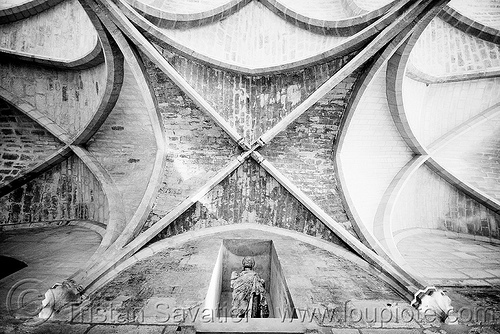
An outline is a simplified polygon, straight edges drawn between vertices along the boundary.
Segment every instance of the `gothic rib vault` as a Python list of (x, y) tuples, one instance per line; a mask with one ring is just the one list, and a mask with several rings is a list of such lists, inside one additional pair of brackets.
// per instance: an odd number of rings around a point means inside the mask
[[(147, 295), (151, 298), (167, 297), (186, 308), (201, 304), (209, 282), (196, 282), (201, 277), (209, 280), (221, 239), (250, 237), (274, 239), (283, 261), (283, 271), (296, 304), (322, 306), (352, 298), (393, 299), (418, 305), (424, 289), (433, 286), (499, 286), (498, 255), (500, 220), (499, 118), (500, 88), (500, 15), (494, 1), (475, 2), (434, 0), (366, 1), (315, 0), (310, 2), (261, 0), (198, 1), (84, 0), (18, 2), (9, 0), (0, 5), (0, 224), (6, 256), (25, 257), (43, 267), (43, 256), (18, 251), (24, 235), (38, 235), (43, 245), (47, 227), (60, 234), (93, 230), (101, 240), (79, 251), (78, 265), (56, 270), (51, 259), (46, 267), (52, 274), (37, 281), (44, 291), (57, 282), (69, 282), (78, 298), (118, 298), (115, 286), (133, 274), (147, 282), (125, 288), (129, 294), (141, 295), (140, 286), (164, 274), (176, 281), (171, 292)], [(145, 278), (136, 269), (149, 270), (148, 263), (177, 263), (176, 255), (198, 263), (185, 266), (185, 286), (171, 265)], [(1, 297), (5, 299), (14, 283), (24, 278), (21, 270), (1, 280)], [(303, 249), (303, 260), (311, 261), (311, 268), (293, 269), (297, 249)], [(425, 246), (427, 254), (415, 256), (419, 246), (411, 241), (429, 239), (437, 244)], [(341, 295), (324, 299), (320, 295), (332, 290)], [(359, 285), (360, 294), (340, 294)], [(438, 243), (454, 242), (455, 248), (442, 249)], [(211, 261), (197, 255), (201, 252), (215, 255)], [(335, 268), (342, 275), (320, 273)], [(379, 295), (369, 289), (370, 284), (379, 289)], [(144, 310), (152, 305), (138, 302)], [(345, 283), (332, 287), (336, 279)]]

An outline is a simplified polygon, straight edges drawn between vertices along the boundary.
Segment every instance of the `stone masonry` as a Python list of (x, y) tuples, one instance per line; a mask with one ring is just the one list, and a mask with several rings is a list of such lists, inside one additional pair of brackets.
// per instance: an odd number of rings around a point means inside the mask
[[(26, 262), (27, 268), (0, 278), (0, 332), (34, 334), (44, 332), (114, 333), (125, 332), (177, 333), (254, 331), (319, 334), (334, 333), (391, 333), (446, 334), (454, 331), (438, 321), (429, 324), (420, 319), (389, 325), (376, 320), (326, 322), (317, 317), (289, 322), (261, 319), (251, 328), (194, 323), (162, 327), (153, 313), (160, 302), (192, 311), (212, 301), (218, 285), (216, 258), (223, 238), (272, 239), (281, 281), (285, 279), (296, 308), (348, 311), (348, 307), (369, 310), (408, 308), (412, 316), (420, 313), (409, 303), (431, 285), (450, 285), (452, 307), (493, 307), (493, 315), (500, 315), (497, 295), (500, 276), (498, 262), (500, 232), (498, 109), (500, 94), (498, 31), (484, 13), (498, 14), (493, 0), (476, 1), (472, 15), (461, 12), (462, 1), (316, 0), (305, 2), (286, 0), (176, 0), (162, 3), (156, 0), (31, 0), (25, 3), (8, 0), (0, 5), (0, 230), (0, 267), (5, 256)], [(110, 319), (68, 323), (65, 311), (55, 314), (40, 327), (25, 326), (37, 319), (38, 298), (57, 282), (66, 282), (85, 307), (109, 308), (126, 317), (129, 311), (142, 311), (146, 318), (118, 324)], [(489, 334), (500, 325), (462, 320), (456, 328), (459, 333)], [(25, 304), (22, 297), (29, 289), (37, 294)], [(27, 278), (36, 288), (22, 286)]]
[(345, 247), (344, 243), (270, 175), (253, 160), (248, 160), (164, 230), (158, 235), (159, 239), (189, 231), (216, 226), (246, 223), (253, 223), (285, 228), (321, 238), (335, 243)]
[(206, 66), (165, 51), (162, 53), (192, 87), (196, 89), (226, 121), (240, 133), (249, 143), (253, 143), (266, 131), (273, 127), (280, 120), (289, 113), (302, 102), (332, 75), (346, 63), (353, 56), (347, 56), (319, 65), (314, 66), (295, 72), (264, 76), (254, 76), (240, 75)]
[(19, 112), (12, 106), (0, 100), (0, 108), (1, 112), (0, 121), (0, 148), (2, 164), (0, 171), (0, 185), (4, 185), (10, 180), (22, 174), (42, 162), (46, 157), (55, 152), (64, 145), (38, 124), (28, 117)]
[(150, 62), (146, 62), (149, 77), (152, 83), (160, 111), (167, 145), (167, 155), (163, 181), (156, 199), (148, 224), (152, 224), (162, 217), (187, 197), (191, 195), (221, 168), (225, 165), (239, 153), (237, 145), (206, 115), (164, 74), (160, 71)]
[(78, 157), (73, 156), (38, 177), (0, 199), (0, 225), (12, 224), (47, 223), (62, 221), (79, 220), (92, 221), (106, 224), (108, 215), (107, 200), (98, 181)]
[(76, 71), (57, 70), (7, 61), (0, 64), (1, 87), (10, 87), (15, 96), (25, 101), (47, 116), (70, 134), (75, 135), (84, 128), (93, 115), (102, 99), (106, 83), (105, 63), (86, 70)]

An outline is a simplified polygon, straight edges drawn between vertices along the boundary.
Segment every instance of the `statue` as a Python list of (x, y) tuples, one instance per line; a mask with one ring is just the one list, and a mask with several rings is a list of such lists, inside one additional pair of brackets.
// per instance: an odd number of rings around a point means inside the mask
[(453, 306), (451, 306), (451, 299), (443, 292), (445, 291), (440, 290), (435, 287), (428, 287), (423, 290), (420, 290), (415, 293), (415, 296), (411, 304), (418, 309), (420, 313), (424, 316), (429, 316), (433, 315), (437, 317), (441, 322), (448, 322), (446, 323), (457, 321), (449, 315), (453, 315)]
[(78, 286), (73, 280), (69, 279), (61, 283), (57, 283), (45, 293), (44, 298), (42, 302), (42, 309), (38, 316), (39, 318), (44, 319), (49, 319), (54, 312), (58, 312), (67, 304), (81, 301), (81, 292), (84, 287)]
[(245, 257), (242, 261), (243, 268), (241, 272), (233, 271), (231, 275), (232, 301), (231, 316), (242, 318), (246, 316), (249, 316), (253, 318), (269, 318), (269, 310), (265, 294), (265, 282), (253, 269), (255, 265), (255, 260), (251, 257)]

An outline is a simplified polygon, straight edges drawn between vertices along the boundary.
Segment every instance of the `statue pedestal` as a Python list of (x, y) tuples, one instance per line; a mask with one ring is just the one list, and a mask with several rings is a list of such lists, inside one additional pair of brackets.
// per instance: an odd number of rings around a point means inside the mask
[(242, 269), (242, 261), (244, 257), (249, 256), (255, 260), (255, 266), (253, 269), (265, 282), (266, 296), (269, 308), (269, 318), (295, 318), (294, 307), (292, 299), (275, 249), (272, 240), (248, 239), (224, 239), (220, 249), (217, 260), (213, 271), (211, 280), (205, 301), (205, 308), (214, 310), (214, 313), (220, 318), (230, 318), (226, 321), (231, 323), (232, 290), (230, 285), (232, 272), (240, 272)]

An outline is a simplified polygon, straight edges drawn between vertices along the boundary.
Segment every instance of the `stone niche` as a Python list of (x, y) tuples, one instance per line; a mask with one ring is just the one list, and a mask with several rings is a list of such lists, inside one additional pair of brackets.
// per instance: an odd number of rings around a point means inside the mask
[(205, 301), (205, 308), (213, 310), (218, 318), (226, 317), (230, 317), (232, 298), (232, 290), (230, 286), (231, 272), (242, 270), (242, 261), (245, 256), (249, 256), (253, 257), (255, 261), (255, 265), (254, 269), (265, 282), (265, 286), (267, 294), (267, 299), (270, 313), (269, 318), (282, 318), (284, 314), (288, 318), (296, 318), (294, 305), (274, 246), (272, 240), (252, 239), (224, 239), (220, 248)]

